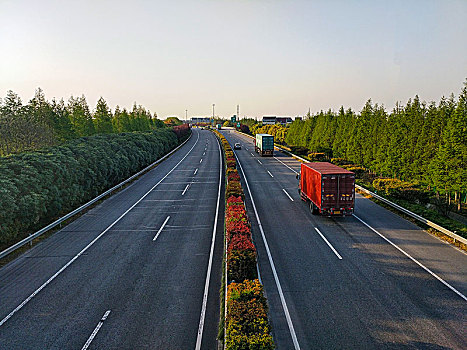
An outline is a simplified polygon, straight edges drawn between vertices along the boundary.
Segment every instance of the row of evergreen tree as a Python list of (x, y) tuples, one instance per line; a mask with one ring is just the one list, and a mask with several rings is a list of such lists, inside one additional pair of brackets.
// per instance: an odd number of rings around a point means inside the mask
[(38, 88), (34, 96), (27, 104), (23, 104), (21, 98), (12, 91), (8, 91), (6, 97), (0, 100), (0, 156), (40, 148), (57, 144), (76, 138), (90, 135), (139, 131), (148, 131), (164, 126), (163, 122), (157, 118), (156, 114), (152, 115), (150, 111), (135, 103), (131, 111), (118, 107), (112, 112), (107, 103), (102, 97), (97, 102), (96, 107), (92, 112), (84, 96), (78, 97), (70, 97), (66, 104), (63, 99), (47, 101), (42, 89)]
[(304, 120), (295, 120), (288, 129), (285, 139), (287, 144), (306, 147), (313, 152), (324, 152), (330, 157), (341, 157), (356, 164), (364, 166), (381, 175), (410, 181), (417, 180), (440, 193), (453, 193), (457, 197), (462, 193), (467, 193), (467, 79), (458, 100), (452, 95), (448, 98), (442, 98), (439, 103), (432, 102), (428, 103), (421, 102), (418, 96), (408, 101), (406, 105), (397, 104), (389, 114), (383, 106), (368, 101), (359, 114), (342, 106), (338, 112), (329, 111), (307, 116)]

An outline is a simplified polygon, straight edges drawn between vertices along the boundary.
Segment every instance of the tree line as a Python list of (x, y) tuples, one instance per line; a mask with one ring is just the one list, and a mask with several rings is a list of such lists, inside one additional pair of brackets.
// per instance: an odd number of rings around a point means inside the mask
[(328, 158), (341, 158), (369, 169), (379, 175), (423, 184), (429, 190), (446, 195), (450, 202), (452, 194), (459, 205), (462, 197), (466, 201), (467, 187), (467, 79), (458, 98), (452, 94), (447, 98), (443, 97), (439, 102), (422, 102), (417, 95), (404, 105), (399, 103), (388, 113), (385, 107), (368, 100), (359, 113), (342, 107), (337, 111), (322, 111), (313, 115), (309, 114), (302, 120), (297, 119), (288, 127), (277, 125), (250, 125), (251, 134), (267, 132), (275, 136), (277, 142), (301, 149), (306, 154), (310, 152), (323, 153)]
[(80, 137), (101, 134), (117, 133), (137, 131), (149, 131), (164, 126), (164, 122), (158, 119), (156, 114), (152, 115), (150, 111), (139, 105), (134, 104), (131, 111), (117, 106), (113, 112), (102, 97), (97, 102), (96, 107), (92, 112), (84, 95), (80, 97), (70, 97), (66, 104), (64, 99), (47, 101), (43, 89), (37, 88), (34, 96), (27, 104), (23, 104), (21, 98), (11, 90), (7, 92), (6, 97), (0, 100), (0, 156), (7, 155), (54, 145)]

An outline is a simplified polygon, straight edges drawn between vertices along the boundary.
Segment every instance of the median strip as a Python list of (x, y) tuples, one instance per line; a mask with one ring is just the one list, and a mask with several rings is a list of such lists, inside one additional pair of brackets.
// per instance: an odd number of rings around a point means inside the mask
[(240, 180), (240, 176), (237, 170), (237, 163), (234, 153), (227, 140), (219, 132), (215, 131), (223, 146), (225, 160), (227, 181), (226, 192), (225, 225), (225, 267), (223, 280), (225, 284), (224, 295), (224, 307), (221, 311), (223, 322), (223, 332), (218, 338), (224, 337), (224, 349), (274, 349), (274, 345), (267, 313), (268, 306), (263, 291), (263, 287), (258, 279), (256, 250), (252, 240), (251, 228), (244, 201), (244, 195)]

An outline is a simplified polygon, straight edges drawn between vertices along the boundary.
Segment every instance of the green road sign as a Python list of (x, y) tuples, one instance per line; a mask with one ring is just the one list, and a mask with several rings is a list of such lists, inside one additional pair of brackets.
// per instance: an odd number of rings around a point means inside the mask
[(231, 118), (231, 122), (234, 123), (236, 122), (236, 115), (233, 115)]

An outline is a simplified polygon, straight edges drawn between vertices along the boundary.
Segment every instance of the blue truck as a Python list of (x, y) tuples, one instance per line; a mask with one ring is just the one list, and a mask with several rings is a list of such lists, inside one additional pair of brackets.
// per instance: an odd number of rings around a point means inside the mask
[(272, 135), (268, 134), (256, 134), (255, 143), (255, 151), (261, 155), (262, 156), (273, 156), (274, 152), (274, 138)]

